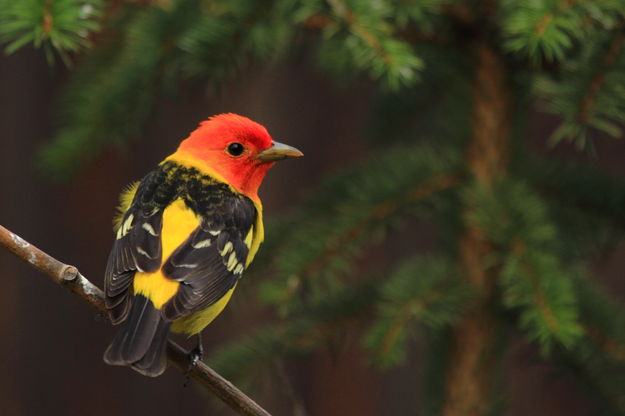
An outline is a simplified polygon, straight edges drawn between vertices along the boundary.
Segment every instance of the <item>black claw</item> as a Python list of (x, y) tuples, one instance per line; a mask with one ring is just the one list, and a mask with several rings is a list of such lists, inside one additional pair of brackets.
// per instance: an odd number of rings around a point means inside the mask
[(190, 360), (189, 368), (188, 372), (189, 371), (198, 364), (198, 362), (202, 361), (203, 359), (203, 349), (201, 348), (197, 348), (197, 347), (189, 352), (189, 362)]

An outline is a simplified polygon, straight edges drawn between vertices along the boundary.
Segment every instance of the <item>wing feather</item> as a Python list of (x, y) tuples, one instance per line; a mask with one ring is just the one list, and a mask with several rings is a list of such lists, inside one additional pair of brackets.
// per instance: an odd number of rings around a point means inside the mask
[(182, 283), (174, 297), (163, 306), (162, 314), (166, 320), (175, 320), (207, 308), (221, 299), (228, 291), (234, 287), (241, 275), (250, 249), (244, 241), (256, 218), (256, 211), (251, 200), (232, 194), (230, 197), (222, 195), (212, 215), (206, 217), (202, 223), (188, 238), (184, 243), (177, 248), (165, 262), (162, 269), (164, 275)]
[[(121, 219), (116, 238), (109, 256), (105, 273), (105, 303), (114, 324), (121, 322), (125, 319), (130, 308), (130, 288), (136, 271), (153, 272), (159, 270), (162, 260), (162, 245), (160, 235), (162, 228), (163, 209), (178, 196), (167, 184), (167, 177), (161, 174), (159, 170), (155, 170), (146, 176), (138, 185), (131, 204)], [(160, 202), (155, 202), (158, 196)]]

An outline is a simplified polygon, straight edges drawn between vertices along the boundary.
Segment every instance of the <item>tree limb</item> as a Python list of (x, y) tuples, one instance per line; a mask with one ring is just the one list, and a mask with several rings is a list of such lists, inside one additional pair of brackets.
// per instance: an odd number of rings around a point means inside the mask
[[(0, 225), (0, 245), (28, 263), (34, 268), (48, 276), (56, 283), (64, 287), (84, 300), (99, 311), (102, 315), (106, 316), (103, 291), (93, 284), (80, 273), (76, 267), (64, 264)], [(186, 374), (198, 383), (212, 392), (237, 413), (247, 416), (270, 416), (270, 414), (228, 381), (201, 361)], [(169, 340), (167, 348), (167, 355), (170, 362), (183, 372), (187, 372), (190, 363), (188, 353), (180, 346)]]
[[(446, 376), (445, 394), (441, 415), (446, 416), (475, 416), (487, 414), (493, 397), (495, 386), (493, 375), (498, 364), (497, 337), (499, 322), (493, 305), (497, 305), (496, 292), (499, 272), (496, 268), (488, 266), (494, 249), (484, 230), (476, 225), (468, 224), (459, 239), (458, 251), (465, 278), (475, 291), (476, 296), (459, 321), (453, 328), (451, 350)], [(472, 128), (473, 136), (467, 147), (467, 166), (477, 185), (492, 191), (496, 179), (505, 177), (510, 146), (510, 129), (512, 105), (508, 83), (505, 57), (486, 40), (486, 33), (481, 33), (482, 38), (474, 46), (475, 71), (472, 89)], [(465, 216), (470, 215), (474, 207), (468, 204), (462, 208)], [(488, 10), (492, 5), (490, 0), (483, 0), (482, 6)]]
[(602, 64), (603, 67), (596, 72), (592, 77), (589, 88), (583, 99), (578, 112), (576, 116), (578, 121), (583, 123), (587, 123), (592, 115), (592, 111), (596, 105), (597, 97), (601, 89), (604, 85), (606, 74), (611, 65), (613, 65), (621, 50), (625, 41), (625, 36), (621, 30), (615, 32), (615, 34), (610, 43)]

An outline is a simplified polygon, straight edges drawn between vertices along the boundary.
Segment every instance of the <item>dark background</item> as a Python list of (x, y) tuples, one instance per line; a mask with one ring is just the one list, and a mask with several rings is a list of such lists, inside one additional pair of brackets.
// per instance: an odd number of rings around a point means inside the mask
[[(60, 64), (50, 69), (40, 52), (25, 49), (9, 57), (0, 56), (0, 223), (62, 261), (77, 266), (86, 277), (101, 287), (104, 266), (113, 237), (111, 221), (120, 189), (138, 179), (174, 150), (199, 121), (219, 112), (241, 113), (265, 125), (274, 138), (302, 149), (307, 157), (281, 164), (270, 172), (260, 192), (268, 220), (286, 212), (317, 184), (322, 176), (371, 153), (362, 128), (370, 112), (372, 88), (367, 82), (342, 88), (322, 77), (306, 59), (283, 66), (260, 69), (249, 68), (244, 78), (226, 85), (218, 95), (208, 93), (202, 85), (188, 86), (178, 95), (161, 99), (143, 135), (123, 148), (105, 150), (70, 182), (60, 184), (47, 181), (34, 164), (35, 151), (53, 134), (57, 112), (56, 103), (67, 74)], [(47, 278), (6, 252), (0, 250), (0, 325), (3, 340), (0, 344), (0, 415), (233, 414), (192, 383), (184, 388), (185, 376), (171, 367), (161, 378), (149, 379), (130, 370), (106, 366), (100, 358), (115, 330), (79, 299), (51, 283)], [(423, 369), (417, 342), (406, 366), (380, 374), (369, 367), (359, 351), (344, 351), (338, 361), (327, 351), (290, 363), (288, 370), (296, 397), (304, 403), (308, 415), (417, 415), (414, 405), (418, 376)], [(504, 378), (509, 406), (505, 416), (536, 415), (595, 415), (573, 375), (558, 369), (518, 338), (506, 352)], [(242, 302), (250, 296), (235, 296), (228, 308), (203, 334), (207, 350), (243, 333), (263, 319), (256, 306)], [(597, 140), (597, 156), (577, 153), (563, 146), (551, 151), (565, 157), (585, 159), (620, 176), (625, 176), (624, 142), (608, 139)], [(625, 300), (623, 279), (625, 248), (621, 245), (610, 257), (596, 259), (595, 270), (618, 299)], [(284, 386), (274, 383), (250, 395), (275, 415), (293, 414), (293, 397)], [(553, 120), (535, 115), (531, 129), (536, 137), (546, 137), (554, 126)], [(425, 250), (432, 239), (426, 224), (419, 228)], [(537, 151), (547, 151), (538, 139), (533, 144)], [(253, 273), (245, 278), (262, 279), (261, 275)]]

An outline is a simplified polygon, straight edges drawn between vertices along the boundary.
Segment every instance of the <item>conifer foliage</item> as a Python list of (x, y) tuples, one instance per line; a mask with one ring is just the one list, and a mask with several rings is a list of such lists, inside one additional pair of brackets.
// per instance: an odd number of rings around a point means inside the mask
[[(254, 379), (256, 374), (282, 368), (286, 357), (304, 355), (337, 343), (355, 342), (380, 370), (403, 365), (416, 337), (426, 344), (433, 372), (425, 372), (427, 393), (424, 411), (445, 416), (488, 413), (502, 394), (492, 381), (498, 377), (496, 348), (504, 348), (513, 327), (557, 364), (575, 370), (603, 411), (625, 415), (625, 309), (607, 294), (592, 271), (592, 259), (613, 249), (625, 233), (625, 182), (582, 163), (535, 155), (529, 150), (527, 124), (531, 112), (544, 111), (560, 123), (542, 142), (547, 146), (570, 140), (579, 149), (592, 148), (593, 136), (621, 138), (625, 119), (625, 2), (621, 0), (425, 0), (421, 1), (315, 0), (169, 0), (128, 3), (68, 0), (0, 0), (0, 37), (8, 54), (30, 43), (76, 67), (64, 97), (63, 126), (39, 157), (48, 173), (66, 177), (101, 149), (134, 136), (149, 117), (156, 96), (189, 80), (202, 80), (215, 87), (245, 74), (246, 63), (284, 62), (303, 43), (315, 45), (319, 68), (342, 82), (367, 76), (378, 85), (371, 130), (398, 145), (376, 150), (376, 157), (328, 177), (300, 208), (271, 226), (256, 273), (264, 278), (246, 281), (275, 314), (274, 322), (224, 347), (209, 360), (230, 377)], [(411, 247), (414, 224), (432, 224), (438, 243), (428, 253)], [(404, 250), (373, 269), (361, 267), (368, 253), (400, 239)], [(460, 394), (457, 386), (468, 379), (471, 385)]]

